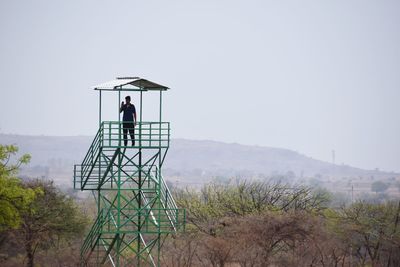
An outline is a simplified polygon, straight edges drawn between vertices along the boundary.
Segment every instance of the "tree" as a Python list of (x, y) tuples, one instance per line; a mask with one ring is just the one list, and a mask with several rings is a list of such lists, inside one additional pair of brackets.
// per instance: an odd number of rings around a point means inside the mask
[(33, 200), (36, 194), (36, 193), (41, 193), (30, 188), (24, 188), (21, 183), (20, 179), (16, 177), (20, 166), (29, 162), (30, 157), (27, 153), (15, 161), (15, 163), (11, 163), (11, 157), (18, 152), (18, 147), (11, 145), (0, 145), (0, 232), (3, 232), (8, 229), (13, 228), (18, 228), (21, 223), (21, 218), (20, 213), (25, 210)]
[(188, 221), (194, 225), (200, 230), (211, 235), (215, 233), (214, 225), (217, 224), (219, 219), (227, 216), (244, 216), (250, 214), (258, 214), (267, 211), (280, 211), (284, 212), (293, 211), (305, 211), (311, 213), (320, 213), (325, 209), (329, 199), (329, 197), (325, 191), (313, 192), (311, 188), (303, 187), (293, 187), (286, 184), (254, 181), (240, 181), (236, 184), (223, 185), (214, 183), (204, 186), (200, 192), (188, 189), (179, 191), (177, 190), (175, 198), (178, 204), (186, 209), (188, 213)]
[[(317, 236), (314, 232), (319, 231), (314, 225), (320, 227), (316, 216), (321, 215), (326, 208), (329, 196), (326, 191), (314, 191), (310, 188), (298, 186), (291, 186), (279, 182), (239, 181), (235, 183), (227, 184), (214, 183), (204, 186), (200, 191), (188, 189), (182, 190), (176, 189), (176, 201), (182, 207), (186, 208), (188, 224), (186, 228), (190, 235), (182, 234), (175, 239), (168, 240), (163, 251), (176, 251), (178, 256), (163, 256), (163, 266), (211, 266), (220, 267), (233, 265), (238, 266), (267, 266), (268, 264), (278, 266), (296, 266), (301, 258), (306, 267), (322, 253), (316, 247), (313, 251), (314, 255), (304, 258), (304, 251), (309, 251), (311, 236)], [(326, 250), (325, 255), (331, 252)], [(296, 253), (299, 255), (293, 260)]]
[(378, 193), (379, 192), (383, 192), (387, 190), (389, 186), (389, 185), (385, 183), (380, 181), (377, 181), (371, 184), (371, 191)]
[(33, 202), (29, 204), (29, 209), (25, 210), (21, 215), (22, 221), (21, 229), (14, 231), (18, 241), (25, 249), (27, 260), (27, 266), (33, 267), (35, 255), (38, 249), (47, 249), (56, 246), (60, 241), (81, 235), (84, 232), (87, 221), (86, 217), (82, 215), (73, 200), (58, 190), (54, 185), (52, 181), (33, 180), (25, 183), (26, 188), (33, 190), (41, 190), (44, 194), (37, 195)]
[[(309, 223), (310, 215), (301, 211), (293, 211), (291, 212), (268, 212), (261, 214), (244, 216), (240, 218), (235, 218), (225, 223), (226, 232), (225, 236), (229, 238), (229, 243), (238, 244), (234, 254), (237, 262), (241, 262), (242, 266), (254, 265), (263, 266), (275, 265), (272, 259), (276, 254), (285, 254), (293, 251), (293, 245), (305, 242), (309, 243), (309, 237), (313, 231), (313, 223)], [(249, 259), (250, 250), (254, 251)], [(240, 240), (240, 243), (235, 243), (235, 240)], [(288, 266), (288, 263), (281, 265)]]
[(390, 202), (382, 204), (374, 204), (363, 202), (358, 202), (350, 206), (342, 208), (338, 214), (338, 220), (335, 227), (337, 235), (342, 237), (343, 241), (349, 243), (353, 249), (356, 258), (360, 261), (359, 265), (364, 266), (369, 264), (373, 266), (399, 266), (400, 262), (400, 255), (393, 252), (398, 251), (400, 244), (400, 233), (398, 226), (400, 209), (399, 204)]

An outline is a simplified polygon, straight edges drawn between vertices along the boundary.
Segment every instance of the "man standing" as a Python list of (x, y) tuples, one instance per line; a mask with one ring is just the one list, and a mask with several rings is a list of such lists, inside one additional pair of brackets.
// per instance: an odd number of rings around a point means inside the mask
[(136, 124), (136, 110), (134, 105), (130, 103), (131, 99), (130, 96), (125, 96), (126, 104), (122, 101), (120, 109), (120, 114), (123, 110), (123, 132), (124, 146), (127, 146), (128, 140), (127, 134), (129, 130), (129, 132), (132, 142), (132, 146), (136, 145), (135, 144), (134, 128)]

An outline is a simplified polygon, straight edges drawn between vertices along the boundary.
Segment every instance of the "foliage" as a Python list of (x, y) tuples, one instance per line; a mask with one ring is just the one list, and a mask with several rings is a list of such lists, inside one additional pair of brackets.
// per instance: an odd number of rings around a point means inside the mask
[(369, 261), (374, 265), (379, 266), (383, 265), (392, 266), (400, 266), (400, 255), (393, 252), (398, 251), (400, 243), (400, 231), (399, 227), (400, 203), (394, 203), (374, 204), (363, 202), (357, 202), (349, 207), (343, 209), (338, 213), (337, 234), (354, 249), (356, 258), (360, 260), (359, 264), (362, 265)]
[[(328, 208), (329, 199), (337, 197), (322, 189), (314, 190), (308, 187), (287, 185), (280, 182), (238, 181), (234, 183), (214, 183), (206, 185), (200, 190), (186, 189), (175, 189), (175, 197), (179, 207), (186, 208), (188, 222), (186, 232), (171, 236), (165, 240), (162, 256), (162, 266), (213, 266), (217, 267), (230, 266), (359, 266), (400, 266), (400, 231), (399, 227), (400, 215), (400, 203), (389, 202), (375, 203), (360, 202), (338, 208)], [(14, 146), (0, 146), (0, 232), (0, 240), (8, 239), (0, 253), (0, 266), (21, 266), (22, 262), (28, 266), (34, 266), (35, 262), (48, 266), (75, 266), (79, 261), (79, 249), (87, 223), (87, 219), (74, 200), (56, 188), (51, 181), (34, 180), (22, 182), (17, 177), (18, 168), (29, 161), (29, 155), (24, 155), (13, 163), (11, 159), (19, 150)], [(371, 188), (376, 192), (386, 191), (388, 185), (381, 182), (375, 182)], [(1, 262), (5, 246), (8, 253), (8, 261)]]
[[(81, 213), (74, 200), (58, 190), (51, 181), (43, 181), (37, 180), (23, 181), (17, 177), (19, 168), (30, 161), (30, 156), (26, 154), (15, 159), (18, 149), (15, 145), (0, 145), (0, 262), (0, 266), (20, 266), (25, 263), (29, 266), (34, 266), (34, 260), (36, 255), (45, 260), (40, 261), (53, 266), (65, 266), (65, 262), (72, 262), (81, 241), (82, 234), (88, 221), (85, 215)], [(21, 252), (27, 256), (22, 257)]]
[(371, 191), (378, 193), (379, 192), (383, 192), (387, 190), (389, 186), (388, 184), (381, 181), (377, 181), (371, 184)]
[(398, 226), (400, 218), (400, 203), (386, 203), (378, 204), (361, 202), (338, 208), (326, 208), (329, 193), (322, 190), (316, 192), (304, 187), (291, 187), (278, 183), (241, 182), (230, 185), (212, 184), (204, 186), (200, 192), (188, 189), (177, 191), (177, 200), (179, 205), (187, 209), (188, 231), (167, 240), (163, 249), (163, 266), (243, 266), (392, 266), (400, 266), (400, 256), (397, 252), (400, 246), (400, 231)]
[(188, 213), (188, 220), (200, 230), (212, 234), (214, 230), (212, 226), (219, 219), (228, 216), (244, 216), (250, 214), (259, 214), (268, 211), (278, 212), (283, 211), (287, 212), (292, 210), (309, 212), (318, 214), (324, 210), (329, 200), (326, 192), (321, 191), (314, 193), (311, 188), (303, 187), (292, 187), (286, 184), (261, 182), (257, 181), (250, 182), (246, 181), (239, 181), (235, 184), (223, 184), (213, 183), (205, 186), (199, 191), (188, 189), (177, 191), (175, 197), (178, 204), (186, 209)]
[(16, 239), (25, 249), (26, 255), (28, 259), (27, 266), (34, 266), (34, 256), (38, 249), (42, 249), (46, 250), (59, 244), (60, 240), (66, 240), (81, 235), (84, 231), (87, 223), (87, 219), (79, 210), (73, 200), (58, 190), (51, 181), (33, 180), (25, 183), (25, 187), (35, 190), (39, 189), (43, 191), (43, 194), (37, 196), (32, 203), (30, 203), (29, 208), (23, 212), (21, 217), (23, 222), (21, 229), (14, 232)]
[(13, 145), (0, 145), (0, 176), (4, 177), (8, 177), (17, 174), (19, 167), (23, 164), (27, 164), (30, 160), (30, 155), (26, 154), (25, 154), (18, 159), (15, 163), (11, 164), (10, 161), (11, 160), (11, 156), (16, 154), (18, 151), (18, 147), (17, 147)]
[(11, 145), (0, 145), (0, 233), (10, 228), (16, 228), (20, 226), (21, 222), (20, 212), (26, 210), (35, 197), (35, 195), (41, 193), (39, 191), (23, 187), (20, 180), (16, 176), (20, 166), (29, 162), (30, 156), (26, 154), (17, 159), (15, 163), (11, 163), (11, 156), (15, 155), (18, 151), (18, 147)]

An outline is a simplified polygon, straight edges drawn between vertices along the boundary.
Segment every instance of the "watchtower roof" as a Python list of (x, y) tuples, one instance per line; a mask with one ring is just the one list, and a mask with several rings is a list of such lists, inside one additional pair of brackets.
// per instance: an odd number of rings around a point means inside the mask
[(164, 90), (168, 90), (169, 88), (165, 86), (156, 83), (139, 77), (117, 77), (116, 79), (99, 84), (93, 87), (93, 89), (98, 90), (112, 90), (135, 91), (144, 91), (153, 90), (157, 91)]

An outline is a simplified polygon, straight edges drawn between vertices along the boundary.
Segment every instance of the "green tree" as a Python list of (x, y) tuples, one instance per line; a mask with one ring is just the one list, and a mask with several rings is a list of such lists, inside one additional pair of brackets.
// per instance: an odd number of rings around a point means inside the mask
[(371, 184), (371, 191), (375, 192), (377, 193), (386, 191), (388, 189), (389, 185), (385, 183), (380, 181), (377, 181)]
[(17, 177), (18, 170), (21, 165), (29, 162), (30, 156), (26, 154), (16, 160), (12, 163), (13, 159), (12, 158), (18, 151), (18, 147), (11, 145), (0, 145), (0, 232), (3, 232), (8, 229), (20, 227), (21, 219), (20, 213), (28, 208), (29, 205), (33, 200), (35, 196), (35, 190), (23, 187), (20, 180)]
[(22, 221), (22, 227), (15, 232), (18, 241), (25, 249), (27, 260), (27, 266), (32, 267), (34, 266), (35, 253), (40, 249), (46, 250), (55, 245), (62, 240), (67, 240), (81, 235), (84, 231), (87, 224), (87, 219), (80, 211), (72, 199), (57, 189), (54, 185), (52, 181), (33, 180), (25, 183), (26, 188), (43, 191), (43, 194), (37, 196), (26, 211), (21, 214)]

